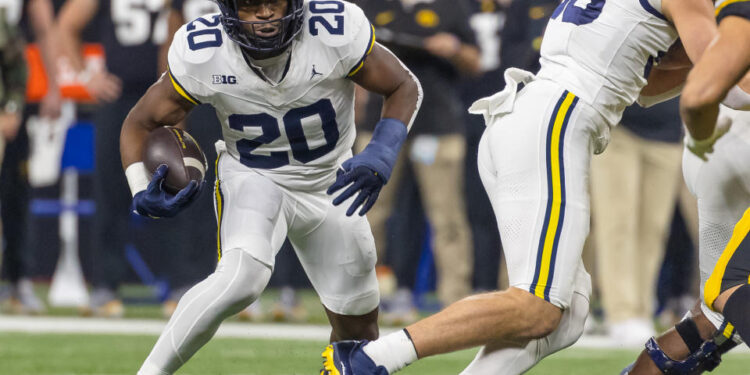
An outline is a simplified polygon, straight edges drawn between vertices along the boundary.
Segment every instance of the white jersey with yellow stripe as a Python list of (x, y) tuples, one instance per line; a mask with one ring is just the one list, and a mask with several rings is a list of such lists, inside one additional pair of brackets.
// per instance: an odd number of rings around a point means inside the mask
[(541, 68), (538, 77), (555, 81), (598, 110), (612, 126), (618, 123), (625, 108), (633, 103), (646, 83), (646, 79), (652, 67), (676, 40), (678, 35), (674, 27), (661, 13), (661, 0), (564, 0), (553, 13), (546, 29), (541, 49)]
[(313, 0), (304, 2), (305, 14), (301, 32), (279, 59), (283, 73), (279, 83), (268, 77), (270, 69), (262, 70), (262, 62), (257, 64), (246, 58), (237, 44), (230, 40), (220, 23), (218, 14), (206, 15), (184, 25), (176, 33), (168, 55), (169, 73), (176, 91), (195, 104), (207, 103), (215, 107), (222, 129), (227, 152), (248, 167), (255, 169), (283, 185), (295, 189), (319, 189), (331, 179), (332, 173), (349, 154), (355, 137), (354, 118), (354, 83), (348, 78), (361, 68), (375, 41), (373, 28), (360, 8), (350, 2), (335, 0)]

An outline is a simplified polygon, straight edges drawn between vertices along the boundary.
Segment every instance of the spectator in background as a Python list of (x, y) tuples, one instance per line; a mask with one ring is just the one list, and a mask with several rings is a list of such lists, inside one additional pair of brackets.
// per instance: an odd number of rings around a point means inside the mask
[(557, 0), (513, 0), (507, 10), (506, 22), (501, 35), (501, 66), (500, 71), (504, 72), (507, 68), (514, 67), (534, 72), (538, 71), (540, 67), (539, 63), (541, 44), (547, 23), (552, 13), (561, 2)]
[(599, 287), (610, 336), (625, 344), (640, 344), (655, 334), (653, 323), (655, 288), (681, 183), (682, 130), (678, 109), (678, 100), (674, 100), (646, 109), (633, 105), (626, 110), (619, 126), (612, 129), (612, 137), (607, 152), (592, 159), (591, 188), (593, 226), (599, 275)]
[[(38, 313), (44, 311), (44, 305), (35, 295), (29, 278), (33, 254), (26, 244), (28, 208), (30, 195), (26, 166), (29, 154), (29, 142), (24, 122), (29, 115), (34, 114), (53, 119), (59, 117), (61, 101), (56, 76), (56, 69), (53, 62), (56, 55), (53, 27), (53, 7), (50, 0), (8, 0), (0, 8), (0, 74), (2, 81), (0, 92), (0, 135), (2, 167), (0, 174), (0, 209), (2, 216), (4, 244), (2, 265), (3, 275), (11, 283), (7, 291), (0, 291), (0, 300), (9, 299), (11, 310), (17, 313)], [(27, 74), (24, 56), (24, 38), (30, 41), (36, 41), (39, 45), (48, 83), (46, 93), (40, 103), (24, 106)]]
[[(105, 50), (107, 70), (94, 74), (89, 78), (87, 88), (100, 104), (94, 116), (96, 161), (94, 176), (94, 195), (97, 208), (93, 231), (93, 264), (91, 310), (85, 312), (108, 317), (121, 317), (124, 313), (124, 307), (117, 293), (119, 285), (128, 273), (128, 262), (125, 257), (125, 246), (134, 242), (146, 258), (155, 260), (168, 281), (171, 292), (163, 306), (166, 316), (173, 312), (174, 302), (197, 281), (209, 274), (215, 265), (216, 243), (206, 236), (199, 237), (208, 231), (195, 231), (191, 223), (204, 223), (204, 218), (213, 218), (213, 214), (207, 204), (192, 205), (182, 216), (173, 220), (145, 220), (131, 217), (131, 196), (127, 182), (121, 168), (119, 141), (121, 125), (130, 110), (162, 72), (158, 68), (159, 47), (166, 37), (167, 31), (166, 24), (157, 21), (166, 15), (165, 2), (149, 1), (137, 7), (130, 6), (130, 0), (67, 0), (60, 13), (58, 21), (64, 51), (74, 69), (79, 72), (85, 71), (80, 52), (82, 31), (91, 22)], [(182, 243), (185, 247), (168, 250), (166, 244)], [(141, 23), (133, 22), (134, 17), (149, 22)], [(215, 222), (211, 220), (210, 228), (215, 228)], [(190, 233), (190, 239), (186, 241), (186, 233)]]
[[(464, 111), (464, 121), (466, 125), (465, 192), (466, 206), (474, 247), (473, 277), (472, 284), (475, 291), (488, 291), (498, 289), (500, 264), (501, 244), (496, 219), (486, 192), (483, 187), (477, 166), (477, 158), (479, 141), (486, 127), (482, 118)], [(462, 100), (464, 108), (468, 108), (473, 102), (483, 97), (490, 96), (503, 88), (502, 71), (500, 70), (501, 32), (506, 21), (505, 9), (494, 0), (468, 0), (470, 12), (469, 23), (475, 34), (481, 53), (480, 63), (482, 74), (476, 77), (465, 77), (462, 84)]]
[[(458, 78), (460, 73), (477, 74), (479, 70), (479, 52), (475, 44), (473, 33), (468, 23), (469, 13), (465, 0), (436, 0), (432, 1), (414, 0), (366, 0), (358, 2), (375, 26), (379, 41), (394, 52), (423, 83), (424, 95), (423, 109), (417, 117), (404, 151), (392, 174), (391, 181), (381, 192), (378, 204), (373, 207), (368, 216), (376, 239), (376, 247), (385, 248), (385, 222), (392, 209), (398, 189), (399, 174), (403, 173), (405, 158), (410, 159), (426, 214), (432, 226), (434, 252), (438, 276), (438, 297), (445, 305), (466, 296), (471, 290), (471, 242), (463, 196), (465, 141), (463, 135), (463, 108), (459, 96)], [(369, 138), (368, 132), (361, 132), (358, 144), (364, 145)], [(398, 299), (410, 304), (410, 291), (403, 289), (398, 292), (408, 297)], [(396, 253), (412, 252), (420, 249), (401, 249), (390, 247)], [(409, 285), (409, 281), (399, 280), (399, 285)], [(413, 311), (410, 305), (401, 311)]]

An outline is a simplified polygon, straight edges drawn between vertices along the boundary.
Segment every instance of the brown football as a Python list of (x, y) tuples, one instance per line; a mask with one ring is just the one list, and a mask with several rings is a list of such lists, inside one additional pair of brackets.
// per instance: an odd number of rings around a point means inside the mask
[(202, 182), (206, 172), (207, 164), (206, 158), (200, 147), (191, 135), (181, 129), (174, 127), (160, 127), (150, 132), (143, 153), (143, 161), (149, 172), (153, 174), (160, 164), (166, 164), (168, 169), (163, 188), (171, 194), (175, 194), (188, 185), (190, 181)]

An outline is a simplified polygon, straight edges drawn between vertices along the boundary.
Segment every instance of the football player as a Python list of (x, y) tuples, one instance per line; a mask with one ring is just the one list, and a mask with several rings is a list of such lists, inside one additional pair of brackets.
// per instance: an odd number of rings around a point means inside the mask
[(750, 288), (747, 284), (750, 273), (750, 249), (745, 239), (750, 229), (750, 212), (744, 210), (750, 206), (750, 175), (743, 161), (750, 157), (750, 112), (741, 112), (719, 107), (720, 101), (735, 109), (750, 110), (750, 79), (740, 80), (750, 67), (750, 0), (726, 0), (717, 2), (716, 6), (719, 34), (689, 74), (681, 99), (682, 117), (689, 132), (683, 162), (686, 183), (698, 200), (700, 235), (699, 245), (702, 301), (684, 320), (658, 338), (650, 340), (634, 365), (623, 372), (633, 375), (670, 373), (681, 374), (697, 374), (714, 369), (720, 362), (720, 355), (735, 346), (737, 341), (750, 339), (750, 323), (747, 312), (750, 307)]
[[(682, 75), (682, 81), (690, 66), (680, 66), (679, 61), (659, 66), (660, 60), (679, 37), (690, 61), (698, 61), (717, 29), (711, 0), (565, 0), (554, 11), (547, 26), (541, 49), (541, 69), (537, 75), (511, 68), (505, 72), (507, 87), (501, 92), (474, 103), (469, 112), (483, 115), (488, 126), (479, 147), (478, 164), (482, 179), (496, 214), (507, 261), (511, 288), (505, 291), (474, 296), (455, 303), (439, 313), (373, 342), (347, 342), (331, 344), (324, 353), (324, 371), (334, 375), (347, 374), (390, 374), (420, 358), (479, 345), (483, 345), (474, 361), (464, 370), (464, 374), (518, 374), (526, 371), (543, 358), (574, 343), (580, 337), (589, 310), (590, 278), (581, 261), (581, 253), (589, 226), (588, 176), (591, 156), (605, 150), (610, 128), (617, 124), (625, 107), (637, 100), (652, 71), (664, 70), (667, 77)], [(656, 101), (672, 97), (680, 90), (658, 90), (652, 88), (647, 99)]]
[[(174, 196), (161, 190), (161, 182), (169, 171), (163, 165), (151, 176), (144, 167), (141, 157), (146, 137), (155, 127), (177, 123), (196, 105), (207, 102), (215, 108), (222, 127), (223, 141), (217, 142), (215, 197), (218, 225), (218, 265), (215, 272), (184, 295), (158, 341), (139, 371), (139, 375), (172, 374), (211, 338), (221, 322), (256, 300), (270, 279), (275, 256), (287, 235), (323, 304), (332, 327), (331, 340), (377, 338), (378, 286), (374, 271), (375, 257), (374, 241), (364, 214), (374, 203), (382, 186), (387, 182), (400, 147), (422, 100), (418, 80), (386, 49), (376, 43), (371, 24), (355, 4), (337, 0), (219, 0), (220, 13), (197, 18), (177, 30), (168, 54), (168, 70), (134, 106), (124, 123), (121, 135), (122, 162), (133, 194), (132, 209), (143, 216), (172, 217), (199, 194), (200, 184), (192, 183)], [(371, 143), (360, 153), (352, 157), (351, 150), (354, 138), (354, 83), (385, 97), (381, 121), (377, 124)]]

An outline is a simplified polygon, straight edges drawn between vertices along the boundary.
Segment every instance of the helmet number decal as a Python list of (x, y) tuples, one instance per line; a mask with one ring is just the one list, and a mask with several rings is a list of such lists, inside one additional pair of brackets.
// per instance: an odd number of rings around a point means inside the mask
[[(290, 146), (293, 158), (302, 163), (308, 163), (321, 157), (333, 150), (338, 142), (340, 136), (334, 107), (329, 99), (322, 99), (306, 107), (291, 109), (283, 117), (284, 129)], [(241, 162), (248, 167), (270, 169), (284, 166), (290, 163), (288, 151), (270, 151), (265, 155), (252, 152), (259, 147), (270, 144), (282, 136), (278, 120), (270, 115), (262, 113), (250, 115), (232, 115), (228, 117), (228, 122), (231, 129), (245, 133), (251, 133), (247, 128), (260, 128), (261, 135), (251, 139), (244, 138), (237, 141), (236, 146)], [(308, 135), (316, 135), (312, 142), (308, 142)], [(311, 143), (318, 147), (310, 148)], [(320, 124), (320, 130), (317, 130), (317, 124)]]
[[(223, 40), (221, 32), (217, 27), (220, 23), (219, 16), (215, 15), (211, 20), (207, 20), (201, 17), (197, 18), (193, 21), (189, 23), (186, 29), (190, 33), (187, 35), (188, 45), (190, 49), (194, 51), (206, 48), (222, 46)], [(209, 28), (205, 29), (196, 30), (196, 22), (200, 23)]]
[[(309, 18), (309, 31), (311, 35), (316, 36), (319, 34), (318, 24), (322, 25), (330, 35), (344, 35), (344, 15), (338, 15), (333, 17), (333, 24), (328, 19), (321, 15), (316, 15)], [(309, 5), (311, 14), (339, 14), (344, 12), (344, 5), (342, 2), (334, 0), (317, 0), (315, 1), (311, 1)]]

